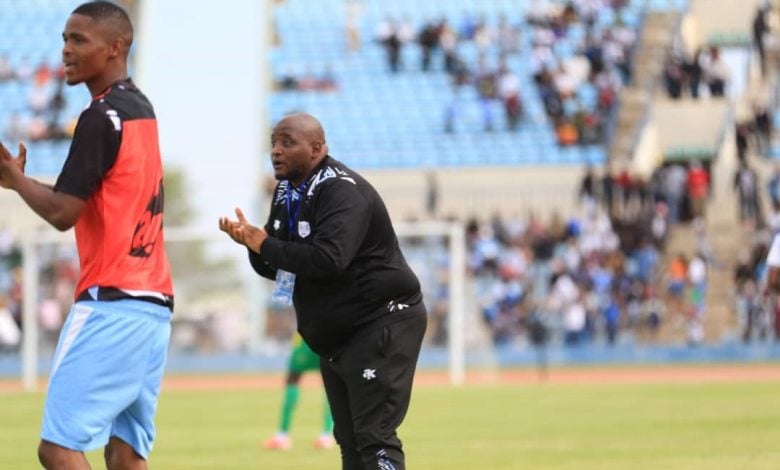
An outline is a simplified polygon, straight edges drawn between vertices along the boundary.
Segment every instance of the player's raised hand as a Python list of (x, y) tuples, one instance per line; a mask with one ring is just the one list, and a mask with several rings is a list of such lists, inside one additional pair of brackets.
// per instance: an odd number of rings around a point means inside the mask
[(15, 171), (20, 174), (24, 174), (26, 163), (26, 148), (23, 143), (19, 143), (19, 150), (16, 158), (12, 157), (10, 153), (1, 142), (0, 145), (0, 186), (9, 189), (11, 177)]

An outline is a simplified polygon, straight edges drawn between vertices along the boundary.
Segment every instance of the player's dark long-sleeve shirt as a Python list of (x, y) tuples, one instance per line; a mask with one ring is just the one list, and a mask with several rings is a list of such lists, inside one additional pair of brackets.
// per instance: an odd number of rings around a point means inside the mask
[(302, 188), (293, 189), (287, 180), (280, 181), (275, 189), (269, 217), (265, 228), (269, 235), (259, 255), (250, 251), (250, 262), (257, 273), (274, 280), (277, 268), (296, 274), (293, 301), (297, 317), (298, 331), (313, 350), (322, 356), (333, 356), (355, 333), (407, 318), (408, 307), (422, 301), (419, 281), (404, 259), (384, 203), (373, 187), (359, 175), (328, 155), (317, 167)]

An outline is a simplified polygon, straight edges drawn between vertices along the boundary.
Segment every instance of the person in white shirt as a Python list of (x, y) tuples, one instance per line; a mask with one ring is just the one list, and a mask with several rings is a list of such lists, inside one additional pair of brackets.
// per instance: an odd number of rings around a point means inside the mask
[(777, 282), (780, 281), (780, 234), (775, 234), (766, 259), (767, 279), (766, 288), (768, 293), (772, 293), (776, 294), (780, 293), (780, 287)]
[[(780, 294), (780, 234), (775, 234), (768, 253), (766, 261), (766, 269), (767, 273), (766, 277), (765, 294)], [(774, 316), (774, 321), (773, 330), (775, 341), (780, 340), (780, 297), (776, 296), (770, 304), (771, 311), (770, 314)]]

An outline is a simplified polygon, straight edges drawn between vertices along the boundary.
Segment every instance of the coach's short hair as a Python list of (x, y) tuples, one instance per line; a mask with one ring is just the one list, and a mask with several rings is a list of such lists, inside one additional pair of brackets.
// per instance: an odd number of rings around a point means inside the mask
[(133, 28), (132, 23), (126, 11), (115, 3), (108, 1), (93, 1), (82, 4), (73, 10), (72, 14), (79, 14), (101, 22), (108, 22), (112, 23), (117, 34), (125, 40), (128, 52), (133, 42)]

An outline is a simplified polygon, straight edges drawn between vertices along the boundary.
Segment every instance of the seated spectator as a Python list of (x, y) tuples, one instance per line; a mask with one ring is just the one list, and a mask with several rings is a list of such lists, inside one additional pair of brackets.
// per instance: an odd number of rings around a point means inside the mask
[(499, 50), (499, 55), (510, 55), (518, 52), (520, 48), (520, 32), (518, 28), (510, 23), (506, 15), (502, 14), (499, 18), (496, 33)]
[(42, 141), (48, 139), (49, 131), (49, 125), (41, 114), (36, 114), (30, 121), (27, 130), (28, 133), (27, 138), (31, 141)]
[(326, 66), (323, 72), (320, 76), (318, 81), (317, 88), (320, 91), (334, 91), (338, 89), (338, 83), (334, 73), (330, 66)]
[(25, 56), (26, 57), (22, 57), (16, 69), (16, 76), (17, 80), (24, 82), (30, 80), (34, 73), (34, 69), (30, 63), (29, 58)]
[(41, 61), (34, 73), (34, 84), (38, 87), (43, 87), (47, 86), (52, 78), (53, 73), (49, 65), (46, 61)]
[(580, 106), (573, 117), (576, 128), (579, 135), (579, 143), (585, 145), (598, 143), (601, 139), (601, 124), (599, 116), (594, 112), (587, 110)]
[(28, 137), (28, 132), (27, 127), (19, 114), (14, 112), (10, 116), (4, 131), (4, 139), (8, 144), (13, 145), (24, 140)]
[(296, 77), (290, 73), (290, 70), (288, 70), (276, 81), (276, 89), (287, 91), (298, 90), (298, 81)]
[(571, 146), (577, 144), (579, 140), (579, 135), (576, 127), (569, 118), (564, 118), (556, 128), (556, 136), (559, 144), (563, 146)]
[(498, 85), (498, 94), (503, 104), (506, 119), (509, 130), (515, 130), (522, 116), (523, 110), (520, 94), (520, 80), (504, 63), (499, 70)]
[(561, 99), (569, 98), (573, 96), (578, 85), (576, 78), (569, 72), (563, 64), (560, 64), (556, 70), (553, 76), (554, 87)]
[(45, 111), (49, 108), (52, 97), (47, 86), (35, 84), (32, 88), (28, 96), (28, 103), (31, 110), (35, 113), (41, 113)]
[(303, 91), (316, 91), (318, 88), (318, 80), (311, 70), (308, 71), (297, 78), (297, 89)]
[(0, 58), (0, 82), (8, 81), (16, 79), (16, 74), (10, 62), (9, 58), (7, 54), (3, 54)]

